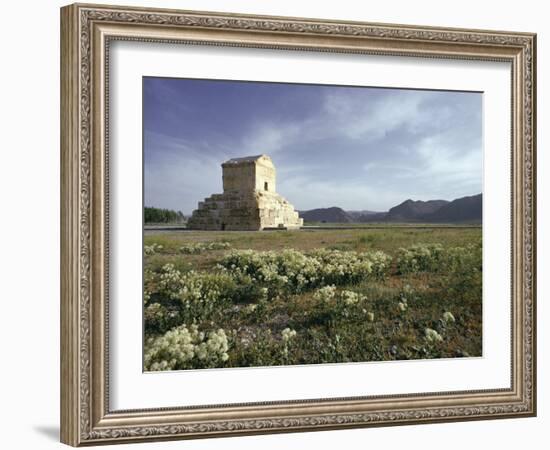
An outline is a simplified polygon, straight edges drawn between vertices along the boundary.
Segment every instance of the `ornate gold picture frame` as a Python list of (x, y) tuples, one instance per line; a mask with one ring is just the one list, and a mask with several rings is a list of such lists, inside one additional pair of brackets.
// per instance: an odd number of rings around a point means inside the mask
[[(159, 440), (334, 429), (345, 428), (534, 416), (536, 412), (536, 252), (535, 169), (536, 132), (535, 106), (536, 70), (536, 35), (529, 33), (441, 28), (218, 13), (75, 4), (61, 8), (61, 441), (73, 446)], [(511, 156), (511, 309), (510, 387), (506, 388), (444, 392), (413, 393), (379, 396), (298, 400), (233, 404), (132, 410), (112, 410), (109, 400), (109, 182), (109, 47), (116, 40), (189, 45), (203, 45), (311, 52), (327, 52), (428, 58), (508, 62), (511, 66), (511, 148), (502, 158)]]

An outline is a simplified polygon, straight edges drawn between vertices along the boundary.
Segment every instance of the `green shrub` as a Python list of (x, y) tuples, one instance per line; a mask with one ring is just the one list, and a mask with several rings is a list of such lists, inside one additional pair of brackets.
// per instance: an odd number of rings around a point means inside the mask
[(400, 248), (397, 260), (397, 272), (401, 274), (421, 272), (435, 272), (439, 269), (442, 262), (443, 254), (443, 246), (439, 244), (417, 244), (405, 249), (406, 248)]
[(178, 311), (173, 309), (170, 309), (165, 306), (158, 303), (153, 303), (146, 306), (144, 310), (144, 321), (145, 333), (146, 335), (161, 334), (180, 324), (182, 320)]
[(230, 303), (236, 292), (236, 285), (233, 279), (226, 274), (188, 271), (190, 272), (182, 272), (176, 269), (173, 264), (165, 264), (159, 272), (153, 274), (146, 286), (146, 291), (150, 301), (172, 305), (177, 307), (182, 320), (189, 321), (195, 321), (207, 319), (216, 314), (222, 314), (224, 305)]
[(314, 292), (313, 297), (316, 302), (315, 306), (313, 310), (317, 322), (321, 324), (327, 324), (332, 327), (338, 320), (359, 321), (368, 320), (367, 316), (368, 312), (364, 307), (367, 298), (363, 295), (350, 290), (342, 290), (338, 291), (335, 285), (330, 285), (318, 289)]
[(299, 293), (329, 284), (342, 285), (352, 283), (358, 283), (368, 278), (380, 278), (386, 274), (390, 266), (391, 258), (382, 252), (362, 253), (346, 251), (319, 249), (306, 254), (292, 249), (279, 252), (259, 252), (251, 250), (235, 250), (226, 254), (220, 263), (220, 267), (235, 277), (246, 275), (250, 277), (253, 282), (259, 282), (269, 287), (274, 291), (283, 290), (292, 293)]
[(214, 241), (212, 242), (200, 242), (192, 244), (187, 244), (180, 247), (180, 252), (184, 254), (199, 254), (208, 251), (228, 249), (231, 248), (231, 243), (224, 241)]
[(227, 353), (229, 348), (228, 339), (223, 329), (206, 332), (200, 331), (195, 324), (188, 328), (183, 325), (167, 332), (162, 336), (148, 339), (145, 344), (144, 361), (144, 368), (149, 371), (170, 370), (178, 370), (192, 368), (199, 368), (220, 367), (229, 358)]
[(400, 248), (397, 260), (397, 274), (403, 274), (423, 272), (442, 273), (449, 273), (466, 270), (472, 270), (481, 271), (482, 267), (481, 250), (481, 242), (478, 244), (474, 244), (463, 247), (455, 247), (445, 248), (440, 244), (419, 244), (406, 248)]

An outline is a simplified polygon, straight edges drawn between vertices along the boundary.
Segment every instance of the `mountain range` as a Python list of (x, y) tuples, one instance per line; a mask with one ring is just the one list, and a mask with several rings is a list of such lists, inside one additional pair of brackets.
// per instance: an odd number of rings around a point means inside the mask
[(380, 222), (407, 223), (482, 223), (482, 194), (472, 196), (462, 197), (452, 201), (442, 200), (416, 201), (409, 199), (391, 208), (386, 212), (379, 212), (367, 210), (346, 211), (338, 207), (321, 208), (305, 211), (299, 211), (301, 217), (307, 222), (336, 223), (357, 223)]

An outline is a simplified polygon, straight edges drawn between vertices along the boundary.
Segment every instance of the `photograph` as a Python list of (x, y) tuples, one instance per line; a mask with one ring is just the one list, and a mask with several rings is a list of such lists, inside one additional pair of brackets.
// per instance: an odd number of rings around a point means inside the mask
[(142, 80), (143, 160), (143, 371), (156, 371), (334, 364), (483, 357), (482, 238), (483, 200), (483, 93), (474, 91), (430, 90), (396, 87), (353, 86), (144, 76)]

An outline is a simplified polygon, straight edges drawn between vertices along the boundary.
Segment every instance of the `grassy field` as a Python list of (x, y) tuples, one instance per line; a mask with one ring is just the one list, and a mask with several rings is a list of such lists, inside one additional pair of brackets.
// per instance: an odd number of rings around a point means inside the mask
[(145, 370), (169, 370), (223, 367), (261, 366), (479, 356), (482, 351), (481, 228), (390, 228), (374, 229), (335, 229), (261, 232), (170, 232), (146, 234), (144, 241), (145, 264), (144, 293)]

